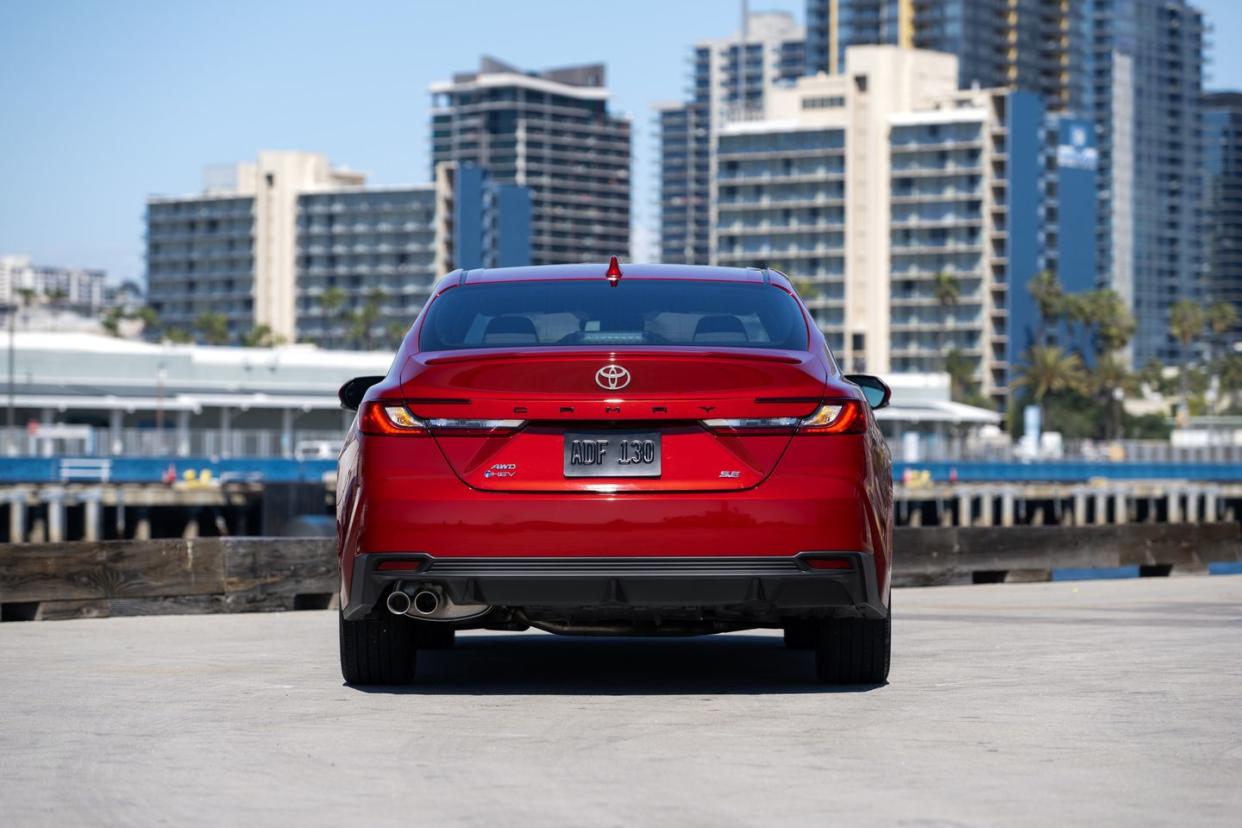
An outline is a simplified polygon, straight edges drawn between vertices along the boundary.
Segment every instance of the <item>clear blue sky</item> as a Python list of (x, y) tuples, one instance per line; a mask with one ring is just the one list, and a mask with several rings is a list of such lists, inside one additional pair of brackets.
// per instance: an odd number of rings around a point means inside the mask
[[(114, 280), (142, 276), (142, 214), (145, 195), (195, 192), (205, 164), (252, 159), (260, 149), (301, 149), (326, 153), (338, 164), (366, 171), (375, 184), (419, 183), (428, 180), (428, 83), (474, 67), (483, 52), (528, 68), (606, 61), (616, 109), (632, 114), (635, 122), (635, 223), (648, 237), (654, 221), (654, 147), (650, 103), (684, 96), (688, 46), (698, 39), (728, 35), (737, 26), (738, 0), (416, 0), (412, 2), (206, 2), (2, 0), (0, 16), (0, 253), (30, 253), (41, 263), (106, 267)], [(1242, 39), (1242, 1), (1204, 0), (1200, 2), (1214, 28), (1208, 88), (1242, 87), (1242, 54), (1225, 47)], [(802, 16), (803, 0), (751, 0), (752, 9), (785, 9)]]

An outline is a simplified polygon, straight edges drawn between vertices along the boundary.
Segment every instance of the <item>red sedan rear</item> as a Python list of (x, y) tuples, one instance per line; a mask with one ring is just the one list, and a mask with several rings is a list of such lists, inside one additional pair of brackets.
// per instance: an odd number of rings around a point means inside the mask
[(691, 635), (759, 628), (782, 628), (788, 646), (815, 649), (818, 678), (831, 683), (882, 683), (888, 674), (892, 491), (890, 458), (870, 410), (888, 404), (887, 386), (872, 376), (844, 376), (785, 275), (769, 270), (615, 264), (457, 271), (442, 279), (408, 333), (387, 376), (357, 378), (341, 388), (342, 404), (358, 411), (339, 461), (338, 536), (342, 578), (340, 636), (342, 668), (347, 683), (403, 683), (414, 679), (417, 649), (450, 646), (456, 629), (541, 630), (589, 635)]

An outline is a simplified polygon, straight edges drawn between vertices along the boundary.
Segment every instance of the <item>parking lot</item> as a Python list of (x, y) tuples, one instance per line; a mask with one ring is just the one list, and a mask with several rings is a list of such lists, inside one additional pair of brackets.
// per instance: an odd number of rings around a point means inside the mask
[(1242, 797), (1242, 576), (903, 589), (895, 592), (894, 662), (889, 686), (829, 691), (813, 684), (810, 654), (785, 650), (774, 632), (663, 640), (559, 638), (543, 634), (466, 634), (452, 651), (422, 654), (422, 683), (398, 692), (345, 688), (338, 670), (335, 612), (161, 617), (7, 624), (0, 628), (0, 811), (6, 824), (359, 823), (442, 825), (840, 824), (971, 825), (1074, 823), (1236, 825)]

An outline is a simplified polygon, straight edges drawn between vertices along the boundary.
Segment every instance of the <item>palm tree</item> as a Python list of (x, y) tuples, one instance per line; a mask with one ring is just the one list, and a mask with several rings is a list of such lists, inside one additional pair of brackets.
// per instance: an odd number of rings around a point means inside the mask
[(961, 294), (961, 287), (960, 280), (952, 274), (945, 272), (938, 272), (934, 278), (932, 291), (934, 297), (942, 312), (942, 324), (937, 328), (938, 353), (942, 354), (942, 365), (946, 371), (948, 362), (945, 347), (945, 336), (948, 330), (951, 312), (959, 303)]
[(376, 323), (381, 317), (383, 304), (385, 297), (381, 290), (376, 289), (369, 292), (362, 306), (351, 314), (350, 329), (351, 340), (365, 350), (373, 350), (374, 344), (374, 328)]
[(1203, 309), (1200, 305), (1190, 300), (1184, 299), (1174, 304), (1170, 311), (1170, 330), (1181, 345), (1181, 417), (1189, 417), (1189, 399), (1188, 376), (1190, 357), (1190, 344), (1202, 334), (1206, 321)]
[(1033, 401), (1040, 405), (1048, 395), (1071, 391), (1081, 391), (1086, 385), (1086, 378), (1081, 357), (1075, 353), (1066, 353), (1056, 346), (1037, 346), (1029, 349), (1023, 371), (1014, 384), (1027, 387), (1030, 391)]
[(1113, 354), (1107, 354), (1099, 358), (1090, 377), (1090, 387), (1092, 392), (1100, 401), (1103, 408), (1108, 413), (1105, 435), (1106, 439), (1119, 439), (1122, 435), (1122, 416), (1124, 409), (1123, 401), (1126, 395), (1137, 391), (1138, 379), (1128, 371), (1124, 363)]
[(1239, 314), (1237, 309), (1231, 302), (1215, 302), (1207, 311), (1207, 323), (1213, 333), (1222, 352), (1228, 351), (1226, 337), (1237, 325), (1239, 321)]
[(1093, 342), (1095, 351), (1098, 357), (1102, 358), (1126, 347), (1132, 338), (1136, 329), (1135, 320), (1119, 294), (1111, 289), (1101, 289), (1084, 295), (1079, 304), (1079, 315), (1087, 326), (1093, 330)]
[[(337, 311), (344, 306), (347, 296), (341, 288), (333, 286), (325, 290), (319, 297), (319, 305), (324, 314), (329, 330), (331, 329), (331, 323)], [(324, 336), (324, 344), (329, 346), (332, 338), (329, 334)]]
[(196, 318), (194, 326), (206, 344), (213, 345), (225, 345), (229, 340), (228, 319), (222, 314), (214, 312), (204, 312)]
[(1035, 300), (1040, 318), (1036, 345), (1043, 346), (1047, 344), (1045, 337), (1048, 326), (1063, 316), (1066, 310), (1064, 291), (1055, 273), (1046, 269), (1033, 277), (1028, 284), (1028, 291)]
[(284, 343), (284, 338), (275, 334), (268, 324), (259, 324), (242, 336), (242, 344), (247, 347), (262, 348), (271, 348)]

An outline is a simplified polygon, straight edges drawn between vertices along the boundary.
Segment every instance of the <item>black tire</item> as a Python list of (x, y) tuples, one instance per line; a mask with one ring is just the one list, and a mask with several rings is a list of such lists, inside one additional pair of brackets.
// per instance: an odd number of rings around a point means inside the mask
[(342, 674), (346, 683), (352, 685), (396, 685), (409, 683), (414, 679), (416, 670), (416, 628), (409, 619), (386, 614), (373, 619), (369, 618), (352, 621), (339, 617), (340, 654)]
[(455, 628), (448, 624), (440, 622), (413, 620), (416, 630), (415, 640), (417, 649), (424, 650), (439, 650), (451, 648), (455, 642)]
[(787, 621), (784, 625), (784, 643), (787, 648), (797, 650), (811, 650), (816, 647), (817, 637), (817, 622), (812, 620), (799, 619)]
[(816, 668), (819, 681), (826, 684), (845, 684), (876, 685), (885, 683), (889, 674), (891, 643), (891, 610), (889, 616), (882, 620), (864, 619), (828, 619), (819, 623), (816, 647)]

